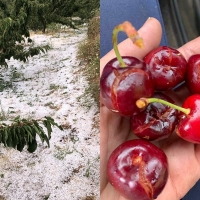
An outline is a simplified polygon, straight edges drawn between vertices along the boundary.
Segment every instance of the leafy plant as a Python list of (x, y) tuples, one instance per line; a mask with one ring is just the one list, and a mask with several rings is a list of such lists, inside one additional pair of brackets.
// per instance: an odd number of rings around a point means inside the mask
[(46, 0), (32, 0), (28, 2), (30, 3), (32, 12), (29, 20), (29, 24), (30, 28), (34, 28), (35, 29), (38, 25), (38, 29), (42, 27), (42, 32), (45, 33), (46, 28), (49, 24), (53, 23), (57, 23), (69, 26), (70, 27), (75, 28), (76, 24), (80, 24), (83, 23), (89, 19), (94, 15), (94, 11), (99, 8), (100, 5), (99, 0)]
[(11, 147), (16, 149), (20, 151), (22, 151), (25, 146), (27, 145), (27, 150), (32, 153), (33, 152), (37, 149), (37, 145), (36, 136), (37, 134), (39, 136), (42, 142), (46, 142), (49, 148), (50, 144), (49, 141), (51, 137), (52, 130), (52, 126), (56, 126), (57, 127), (61, 130), (63, 130), (63, 128), (56, 123), (51, 117), (45, 117), (45, 119), (41, 120), (44, 126), (47, 130), (47, 136), (45, 133), (43, 127), (39, 125), (38, 121), (34, 120), (20, 119), (20, 117), (19, 116), (14, 119), (12, 124), (10, 125), (3, 123), (0, 126), (0, 143), (3, 143), (5, 147)]
[[(32, 42), (28, 28), (28, 22), (32, 8), (30, 3), (29, 0), (15, 0), (11, 1), (11, 4), (4, 0), (0, 0), (0, 65), (4, 65), (7, 66), (7, 64), (6, 60), (10, 60), (11, 57), (18, 60), (26, 62), (29, 57), (36, 55), (37, 55), (41, 52), (45, 53), (50, 47), (47, 45), (35, 47), (32, 45)], [(28, 44), (29, 46), (25, 45)]]
[(87, 98), (87, 94), (91, 94), (98, 106), (99, 104), (99, 92), (100, 94), (99, 88), (99, 84), (100, 68), (99, 70), (100, 62), (99, 64), (100, 58), (99, 52), (100, 48), (100, 17), (97, 15), (90, 20), (88, 26), (87, 38), (84, 42), (80, 44), (78, 52), (78, 59), (80, 59), (85, 65), (83, 72), (87, 79), (89, 83), (88, 87), (85, 88), (85, 94), (82, 96), (85, 98), (85, 102), (89, 102)]

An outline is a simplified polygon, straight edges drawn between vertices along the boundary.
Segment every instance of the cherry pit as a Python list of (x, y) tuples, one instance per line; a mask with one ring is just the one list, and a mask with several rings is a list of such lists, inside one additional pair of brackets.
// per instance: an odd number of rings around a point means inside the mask
[[(133, 134), (139, 139), (128, 140), (117, 147), (109, 157), (107, 167), (107, 176), (110, 183), (121, 195), (130, 200), (134, 199), (143, 200), (151, 200), (156, 199), (165, 187), (168, 179), (168, 160), (165, 152), (151, 142), (165, 139), (171, 136), (171, 134), (176, 134), (182, 139), (192, 143), (200, 144), (200, 134), (199, 130), (200, 118), (200, 54), (192, 55), (187, 61), (184, 57), (178, 50), (165, 46), (160, 46), (150, 52), (141, 60), (137, 58), (129, 56), (121, 56), (117, 44), (117, 36), (120, 31), (124, 31), (137, 47), (142, 48), (146, 44), (128, 20), (114, 28), (112, 38), (113, 46), (116, 56), (105, 65), (100, 80), (100, 87), (102, 102), (105, 106), (117, 115), (130, 119), (130, 124)], [(182, 107), (175, 104), (173, 99), (166, 94), (183, 84), (186, 86), (191, 95), (185, 99)]]

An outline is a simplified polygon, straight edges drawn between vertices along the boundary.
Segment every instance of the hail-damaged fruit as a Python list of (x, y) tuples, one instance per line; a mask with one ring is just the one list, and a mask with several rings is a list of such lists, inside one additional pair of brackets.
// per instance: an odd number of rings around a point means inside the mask
[(175, 87), (179, 84), (183, 82), (184, 80), (187, 68), (187, 62), (183, 55), (177, 50), (166, 46), (161, 46), (149, 52), (146, 56), (145, 55), (144, 61), (147, 65), (149, 70), (150, 71), (155, 84), (155, 89), (161, 91), (163, 91), (171, 89)]
[[(145, 110), (136, 115), (133, 115), (131, 119), (131, 125), (133, 133), (137, 136), (142, 139), (145, 139), (151, 141), (160, 140), (169, 137), (172, 133), (173, 132), (178, 121), (179, 116), (179, 112), (175, 109), (161, 103), (156, 102), (148, 105)], [(160, 92), (156, 92), (153, 96), (155, 98), (159, 98), (167, 101), (171, 103), (175, 103), (174, 102), (170, 97), (165, 94)]]
[(113, 185), (115, 189), (119, 191), (121, 195), (130, 200), (152, 200), (157, 198), (157, 197), (165, 187), (168, 177), (168, 163), (167, 158), (164, 152), (156, 146), (149, 142), (141, 139), (127, 141), (122, 144), (115, 149), (111, 155), (108, 162), (107, 169), (107, 175), (110, 182)]
[(137, 101), (136, 104), (139, 108), (143, 108), (143, 109), (152, 103), (158, 102), (171, 107), (180, 111), (178, 123), (176, 124), (175, 131), (179, 137), (180, 136), (183, 139), (189, 142), (194, 143), (200, 144), (200, 134), (199, 130), (200, 118), (200, 94), (194, 94), (188, 97), (187, 97), (183, 103), (182, 107), (176, 105), (162, 99), (156, 98), (142, 98)]
[(154, 84), (150, 74), (144, 62), (134, 57), (127, 56), (121, 57), (118, 50), (117, 43), (117, 35), (119, 31), (123, 31), (127, 33), (128, 37), (139, 47), (143, 47), (143, 40), (139, 36), (137, 32), (133, 26), (129, 22), (125, 22), (114, 28), (113, 33), (113, 44), (115, 52), (117, 57), (109, 61), (104, 68), (101, 77), (100, 82), (100, 86), (102, 99), (102, 103), (109, 109), (115, 112), (117, 112), (124, 116), (130, 116), (139, 113), (140, 109), (135, 104), (136, 100), (142, 97), (151, 97), (154, 92)]

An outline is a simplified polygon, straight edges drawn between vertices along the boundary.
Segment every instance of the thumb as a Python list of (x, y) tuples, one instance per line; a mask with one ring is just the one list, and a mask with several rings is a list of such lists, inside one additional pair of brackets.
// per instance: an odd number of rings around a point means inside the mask
[[(149, 18), (145, 23), (138, 31), (139, 35), (143, 38), (144, 43), (144, 47), (141, 49), (140, 49), (128, 38), (122, 42), (118, 45), (119, 51), (121, 56), (131, 56), (135, 57), (139, 59), (143, 59), (144, 56), (159, 45), (161, 40), (162, 33), (162, 29), (160, 23), (157, 19), (153, 18)], [(106, 64), (109, 61), (113, 58), (116, 57), (115, 54), (114, 50), (111, 50), (110, 52), (103, 57), (100, 61), (100, 72), (102, 72), (103, 68)]]

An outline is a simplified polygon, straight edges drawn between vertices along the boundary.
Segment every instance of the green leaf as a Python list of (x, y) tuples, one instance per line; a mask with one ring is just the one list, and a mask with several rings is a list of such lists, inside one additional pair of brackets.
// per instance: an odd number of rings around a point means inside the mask
[(50, 146), (48, 137), (47, 136), (44, 132), (43, 128), (40, 126), (38, 127), (41, 132), (42, 132), (42, 136), (44, 140), (45, 140), (48, 145), (48, 148)]
[(3, 130), (3, 142), (4, 146), (7, 146), (8, 133), (6, 128), (4, 129)]
[(23, 149), (25, 145), (24, 143), (20, 143), (18, 144), (17, 145), (17, 150), (21, 152)]
[(13, 147), (13, 141), (10, 129), (8, 127), (7, 131), (8, 137), (6, 142), (8, 147)]
[(44, 135), (44, 139), (46, 142), (48, 146), (49, 147), (50, 147), (49, 138), (46, 136), (48, 135)]
[(34, 140), (30, 143), (29, 141), (28, 145), (28, 149), (27, 150), (31, 153), (33, 153), (37, 148), (37, 144), (36, 140)]
[(46, 120), (44, 120), (43, 123), (44, 125), (47, 129), (48, 135), (49, 140), (51, 137), (52, 130), (50, 122)]
[(55, 120), (50, 117), (46, 117), (46, 120), (43, 120), (43, 124), (47, 130), (48, 134), (45, 134), (45, 130), (44, 132), (42, 125), (41, 127), (38, 122), (35, 120), (20, 119), (18, 115), (14, 120), (14, 122), (10, 125), (9, 125), (2, 123), (0, 126), (0, 143), (3, 143), (5, 147), (6, 146), (17, 148), (17, 150), (22, 151), (25, 145), (29, 146), (28, 147), (28, 151), (33, 153), (36, 149), (37, 147), (36, 136), (37, 133), (43, 143), (45, 141), (47, 144), (49, 148), (51, 146), (50, 145), (49, 141), (51, 137), (52, 129), (52, 125), (59, 127), (59, 125), (53, 121)]
[(48, 116), (45, 116), (45, 118), (49, 121), (55, 122), (54, 121), (54, 119)]
[(33, 133), (31, 127), (27, 126), (22, 127), (24, 128), (27, 134), (27, 142), (31, 142), (30, 143), (35, 139), (35, 136), (34, 131)]
[(35, 131), (38, 135), (40, 138), (43, 143), (44, 141), (44, 139), (41, 134), (39, 130), (35, 124), (32, 126), (33, 131)]
[(16, 147), (18, 143), (18, 137), (15, 131), (15, 127), (14, 125), (11, 129), (12, 139), (13, 144), (13, 148), (17, 148)]
[(18, 132), (21, 137), (23, 142), (25, 142), (26, 145), (28, 142), (28, 134), (26, 134), (26, 131), (24, 127), (22, 126), (20, 127), (18, 127)]
[(40, 134), (43, 139), (45, 137), (42, 137), (46, 134), (45, 133), (43, 129), (38, 123), (39, 122), (34, 121), (34, 124)]
[(20, 131), (20, 129), (19, 128), (14, 126), (15, 132), (18, 138), (20, 144), (22, 141), (22, 137)]
[[(62, 126), (58, 125), (54, 120), (54, 119), (48, 116), (45, 116), (45, 118), (46, 118), (49, 123), (50, 121), (50, 125), (51, 123), (52, 125), (57, 127), (61, 130), (63, 130)], [(46, 121), (45, 119), (44, 121)]]
[(3, 141), (3, 132), (2, 134), (3, 130), (1, 129), (0, 129), (0, 143), (4, 142)]
[(36, 122), (34, 122), (35, 127), (37, 128), (40, 133), (40, 136), (42, 139), (41, 138), (42, 142), (46, 141), (46, 142), (49, 148), (49, 145), (50, 147), (49, 140), (42, 127)]
[(13, 121), (15, 122), (19, 122), (20, 118), (20, 116), (16, 116), (18, 117), (15, 117)]
[(17, 145), (17, 150), (22, 151), (24, 147), (26, 144), (25, 135), (24, 130), (18, 127), (17, 126), (17, 130), (16, 128), (19, 140), (19, 143)]

